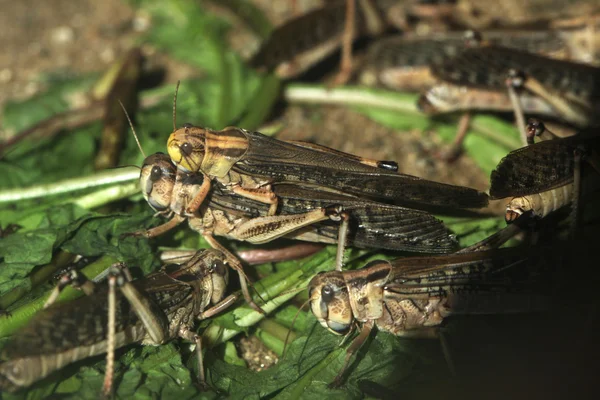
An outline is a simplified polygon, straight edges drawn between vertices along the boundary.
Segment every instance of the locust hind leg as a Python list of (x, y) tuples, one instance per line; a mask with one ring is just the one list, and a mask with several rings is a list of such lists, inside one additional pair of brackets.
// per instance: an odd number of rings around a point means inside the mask
[(580, 126), (585, 126), (589, 124), (589, 119), (587, 115), (590, 111), (589, 107), (566, 98), (560, 93), (552, 89), (547, 87), (535, 78), (530, 76), (524, 76), (521, 83), (522, 87), (548, 102), (552, 107), (556, 109), (562, 118)]
[(109, 288), (108, 295), (108, 324), (107, 345), (106, 368), (105, 376), (103, 386), (103, 393), (105, 397), (110, 397), (112, 391), (112, 387), (114, 375), (114, 360), (116, 329), (116, 288), (118, 287), (123, 296), (127, 299), (136, 315), (142, 323), (146, 331), (146, 333), (155, 344), (160, 344), (164, 343), (167, 337), (168, 325), (169, 323), (165, 313), (157, 313), (150, 299), (137, 289), (131, 282), (131, 275), (127, 267), (122, 262), (111, 266), (108, 281)]

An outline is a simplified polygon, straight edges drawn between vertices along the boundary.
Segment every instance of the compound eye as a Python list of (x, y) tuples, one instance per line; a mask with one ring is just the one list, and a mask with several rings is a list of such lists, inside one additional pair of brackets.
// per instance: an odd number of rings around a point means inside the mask
[(155, 182), (161, 178), (163, 174), (161, 168), (157, 166), (156, 166), (152, 168), (150, 176), (150, 180), (153, 182)]
[(334, 294), (334, 289), (329, 285), (327, 285), (323, 287), (321, 293), (322, 301), (326, 302), (327, 303), (333, 300)]
[(190, 123), (184, 123), (183, 127), (186, 128), (191, 128), (194, 126)]
[(193, 147), (192, 146), (189, 142), (184, 142), (180, 147), (181, 152), (186, 156), (187, 156), (191, 155), (193, 151)]
[(212, 265), (212, 270), (217, 274), (220, 276), (225, 276), (227, 272), (227, 267), (223, 262), (219, 261), (214, 261)]

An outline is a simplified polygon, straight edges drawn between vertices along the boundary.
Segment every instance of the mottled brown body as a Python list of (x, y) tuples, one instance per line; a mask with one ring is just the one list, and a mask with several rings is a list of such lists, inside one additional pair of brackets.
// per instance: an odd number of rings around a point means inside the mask
[(153, 155), (147, 159), (142, 169), (140, 182), (149, 203), (157, 211), (186, 218), (193, 229), (203, 233), (256, 243), (262, 243), (282, 236), (302, 240), (326, 243), (337, 243), (339, 223), (331, 220), (323, 211), (335, 207), (340, 207), (349, 213), (351, 220), (348, 244), (354, 246), (432, 252), (447, 252), (455, 248), (456, 243), (441, 222), (424, 212), (386, 204), (377, 203), (334, 191), (321, 190), (317, 187), (303, 187), (287, 184), (277, 184), (272, 188), (280, 199), (279, 215), (268, 216), (269, 205), (235, 194), (224, 185), (214, 185), (206, 203), (195, 214), (185, 214), (186, 204), (193, 196), (200, 184), (200, 175), (178, 171), (166, 155)]
[[(427, 89), (440, 81), (430, 70), (433, 65), (447, 62), (475, 44), (473, 38), (469, 38), (467, 32), (447, 32), (447, 33), (424, 36), (395, 36), (379, 40), (370, 46), (365, 62), (365, 66), (361, 72), (361, 82), (370, 85), (379, 85), (396, 90), (409, 91), (419, 91)], [(551, 31), (509, 31), (490, 31), (482, 32), (481, 36), (487, 42), (500, 46), (549, 56), (553, 58), (575, 60), (567, 44), (558, 33)]]
[[(527, 79), (531, 78), (538, 82), (547, 94), (542, 97), (554, 111), (551, 115), (556, 118), (560, 118), (579, 126), (586, 126), (596, 122), (600, 89), (600, 68), (582, 64), (548, 58), (522, 51), (499, 46), (482, 46), (465, 50), (455, 57), (450, 58), (441, 63), (432, 65), (432, 74), (441, 81), (452, 84), (497, 91), (506, 92), (506, 80), (511, 70), (517, 71), (524, 74)], [(526, 90), (530, 90), (529, 86), (525, 85)]]
[[(277, 28), (263, 44), (258, 52), (251, 61), (252, 66), (273, 70), (282, 78), (290, 78), (300, 74), (339, 49), (342, 44), (344, 32), (346, 27), (346, 10), (347, 2), (344, 0), (328, 1), (324, 7), (314, 10), (290, 21)], [(357, 6), (354, 15), (352, 40), (362, 36), (379, 34), (384, 30), (386, 23), (381, 9), (371, 0), (356, 0)]]
[[(108, 331), (108, 289), (102, 286), (93, 295), (68, 303), (56, 304), (41, 312), (5, 346), (3, 356), (7, 361), (0, 365), (0, 388), (7, 390), (14, 390), (28, 386), (70, 363), (106, 352)], [(203, 250), (195, 255), (189, 262), (182, 266), (166, 265), (159, 271), (132, 283), (144, 296), (141, 301), (149, 306), (157, 325), (161, 327), (163, 340), (156, 342), (154, 333), (149, 333), (134, 307), (121, 293), (117, 291), (115, 348), (138, 342), (149, 345), (158, 345), (178, 337), (182, 329), (193, 326), (195, 320), (212, 304), (218, 303), (223, 297), (227, 282), (227, 270), (223, 255), (215, 250)]]
[(549, 24), (559, 19), (580, 16), (587, 16), (600, 11), (600, 6), (595, 0), (536, 0), (524, 2), (517, 0), (491, 1), (469, 0), (458, 0), (453, 16), (458, 22), (475, 29), (483, 29), (498, 26), (509, 26), (543, 24)]
[[(340, 385), (352, 354), (360, 348), (374, 327), (398, 336), (413, 337), (431, 337), (436, 335), (435, 327), (451, 314), (469, 313), (528, 312), (546, 309), (548, 305), (547, 297), (522, 290), (524, 285), (530, 288), (534, 285), (535, 268), (531, 268), (534, 262), (528, 250), (515, 248), (487, 251), (474, 251), (434, 257), (412, 257), (389, 261), (373, 261), (360, 270), (322, 273), (313, 278), (309, 285), (309, 298), (312, 311), (323, 327), (336, 334), (349, 335), (356, 325), (360, 325), (360, 333), (348, 348), (344, 365), (332, 385)], [(524, 269), (525, 262), (530, 263), (529, 268)], [(479, 244), (472, 247), (477, 250)]]
[[(309, 290), (313, 311), (323, 326), (339, 334), (346, 334), (353, 326), (352, 320), (363, 323), (369, 320), (374, 320), (379, 329), (391, 332), (396, 335), (410, 335), (421, 328), (440, 324), (444, 317), (455, 313), (486, 312), (485, 307), (479, 307), (475, 304), (461, 302), (461, 296), (468, 296), (478, 293), (482, 296), (509, 291), (509, 287), (512, 282), (505, 276), (495, 276), (493, 272), (522, 263), (526, 260), (526, 252), (521, 249), (501, 249), (496, 250), (431, 257), (412, 257), (389, 261), (375, 261), (359, 270), (351, 271), (323, 273), (314, 278), (309, 285)], [(336, 294), (332, 296), (323, 295), (323, 291), (326, 286), (330, 288), (325, 290)]]

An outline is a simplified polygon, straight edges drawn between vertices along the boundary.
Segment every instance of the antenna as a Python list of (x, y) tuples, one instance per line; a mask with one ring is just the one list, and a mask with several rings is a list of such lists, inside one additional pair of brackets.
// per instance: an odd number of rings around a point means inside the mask
[(282, 353), (282, 357), (284, 356), (288, 341), (292, 332), (293, 327), (296, 321), (299, 314), (305, 306), (309, 304), (312, 299), (310, 298), (305, 302), (303, 303), (296, 313), (286, 336), (284, 343), (284, 347)]
[(179, 79), (177, 82), (176, 89), (173, 102), (173, 131), (175, 131), (177, 130), (176, 125), (176, 106), (178, 91), (180, 83)]
[(132, 130), (135, 139), (139, 149), (144, 157), (145, 158), (147, 157), (141, 145), (131, 120), (123, 104), (119, 99), (118, 101), (122, 108), (124, 112)]

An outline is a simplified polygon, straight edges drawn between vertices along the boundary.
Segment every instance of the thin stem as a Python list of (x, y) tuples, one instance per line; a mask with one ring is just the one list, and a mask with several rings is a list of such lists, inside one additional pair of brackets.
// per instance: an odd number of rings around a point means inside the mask
[(356, 87), (345, 87), (330, 89), (322, 86), (312, 85), (295, 85), (287, 86), (284, 92), (284, 96), (287, 101), (294, 102), (316, 104), (322, 104), (349, 105), (374, 107), (413, 114), (424, 115), (416, 109), (416, 97), (413, 95), (409, 95), (374, 89), (368, 89)]
[[(44, 304), (49, 296), (52, 290), (48, 290), (44, 295), (14, 310), (10, 310), (10, 315), (0, 316), (0, 337), (8, 336), (12, 334), (27, 323), (36, 313), (42, 309)], [(83, 268), (82, 272), (85, 276), (91, 279), (105, 270), (117, 261), (114, 258), (106, 256)], [(66, 287), (61, 293), (56, 303), (58, 303), (71, 300), (81, 296), (82, 292), (70, 287)]]
[(102, 172), (89, 176), (68, 179), (53, 183), (32, 186), (28, 188), (13, 189), (0, 192), (0, 203), (17, 202), (24, 200), (37, 198), (73, 192), (105, 185), (132, 181), (138, 179), (140, 173), (139, 169), (132, 167), (127, 167)]
[(73, 203), (85, 209), (92, 209), (112, 202), (126, 198), (139, 193), (140, 189), (137, 181), (123, 185), (112, 186), (80, 197), (74, 200)]

